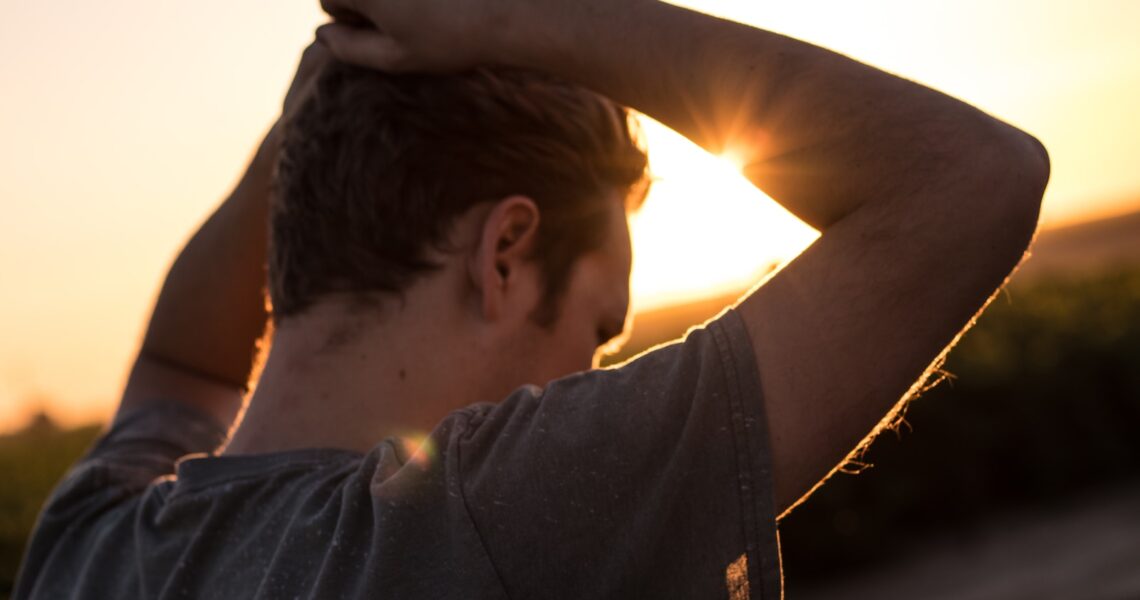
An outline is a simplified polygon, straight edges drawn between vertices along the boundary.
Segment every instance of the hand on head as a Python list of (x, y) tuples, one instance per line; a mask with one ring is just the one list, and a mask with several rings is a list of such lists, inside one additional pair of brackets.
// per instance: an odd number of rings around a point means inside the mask
[(312, 92), (318, 75), (332, 58), (331, 52), (319, 43), (315, 42), (307, 47), (303, 53), (293, 80), (284, 100), (282, 110), (282, 121), (288, 121), (294, 116)]
[(321, 0), (322, 7), (335, 21), (318, 28), (318, 39), (328, 47), (337, 58), (343, 61), (390, 72), (415, 71), (452, 71), (502, 62), (498, 50), (520, 20), (517, 15), (523, 3), (509, 0), (466, 0), (459, 2), (444, 0)]

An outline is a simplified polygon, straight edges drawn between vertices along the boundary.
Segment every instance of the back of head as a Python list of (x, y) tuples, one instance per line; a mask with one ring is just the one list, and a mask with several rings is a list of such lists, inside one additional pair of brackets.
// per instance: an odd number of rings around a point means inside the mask
[(535, 318), (541, 323), (554, 320), (557, 299), (577, 258), (601, 245), (614, 189), (637, 202), (645, 182), (647, 161), (624, 108), (588, 90), (531, 72), (483, 70), (457, 75), (389, 75), (334, 62), (320, 77), (315, 92), (291, 122), (278, 168), (277, 195), (271, 217), (269, 277), (275, 322), (300, 314), (326, 294), (345, 293), (364, 299), (376, 294), (398, 293), (438, 266), (428, 258), (430, 249), (446, 250), (453, 221), (474, 206), (516, 195), (531, 197), (541, 212), (539, 240), (533, 256), (544, 272), (547, 297)]

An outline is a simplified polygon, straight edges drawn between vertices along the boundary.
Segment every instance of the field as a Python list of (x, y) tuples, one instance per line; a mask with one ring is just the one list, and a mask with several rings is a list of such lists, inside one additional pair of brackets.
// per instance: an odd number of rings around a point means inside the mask
[[(847, 597), (843, 590), (861, 589), (859, 597), (913, 597), (917, 590), (949, 589), (972, 559), (982, 560), (987, 545), (1022, 549), (1043, 543), (1074, 546), (1072, 531), (1140, 539), (1140, 516), (1132, 506), (1140, 491), (1140, 345), (1140, 214), (1042, 235), (1034, 256), (1039, 265), (1025, 268), (951, 355), (946, 367), (953, 378), (912, 402), (906, 414), (906, 426), (877, 440), (864, 459), (875, 466), (857, 476), (839, 475), (780, 525), (789, 597)], [(41, 502), (67, 466), (97, 434), (98, 426), (63, 432), (42, 421), (21, 433), (0, 439), (0, 598), (10, 590), (26, 536)], [(631, 351), (673, 338), (690, 326), (718, 312), (731, 298), (720, 298), (639, 317), (630, 345)], [(1096, 555), (1083, 553), (1098, 586), (1139, 586), (1133, 568), (1097, 569)], [(1024, 592), (1014, 575), (1033, 565), (995, 561), (993, 576)], [(1130, 565), (1140, 565), (1140, 543), (1118, 547)], [(1102, 538), (1082, 540), (1092, 548), (1103, 548)]]
[[(1130, 269), (1068, 279), (1042, 279), (1012, 289), (989, 310), (951, 356), (946, 367), (955, 377), (911, 403), (899, 434), (884, 434), (871, 448), (865, 459), (874, 466), (857, 477), (839, 475), (781, 525), (789, 589), (889, 566), (924, 549), (924, 542), (947, 537), (984, 537), (1037, 510), (1043, 519), (1064, 523), (1080, 499), (1127, 489), (1140, 482), (1135, 466), (1140, 454), (1140, 269)], [(1109, 530), (1125, 530), (1140, 539), (1140, 515), (1133, 511), (1133, 518), (1113, 523)], [(1070, 548), (1082, 541), (1097, 547), (1095, 540), (1051, 538), (1048, 543)], [(959, 576), (947, 570), (938, 586), (953, 584)], [(1132, 565), (1140, 562), (1133, 546)]]
[(95, 438), (101, 426), (93, 426), (70, 430), (57, 429), (47, 421), (39, 421), (18, 434), (0, 437), (0, 502), (0, 598), (6, 598), (11, 590), (25, 542), (43, 501), (69, 466)]

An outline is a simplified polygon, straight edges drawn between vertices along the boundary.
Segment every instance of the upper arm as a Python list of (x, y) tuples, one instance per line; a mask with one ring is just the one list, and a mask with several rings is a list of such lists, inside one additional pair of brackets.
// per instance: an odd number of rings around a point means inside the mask
[(232, 423), (242, 402), (245, 391), (242, 386), (211, 377), (144, 351), (137, 358), (129, 375), (119, 410), (120, 414), (156, 401), (177, 402), (201, 412), (213, 418), (220, 426), (227, 427)]
[(101, 543), (105, 549), (108, 539), (130, 535), (131, 511), (150, 484), (159, 478), (173, 474), (177, 460), (187, 454), (210, 451), (217, 448), (225, 438), (225, 431), (210, 417), (179, 403), (153, 400), (143, 406), (119, 412), (109, 428), (61, 480), (44, 505), (28, 542), (17, 581), (16, 597), (57, 597), (72, 579), (59, 576), (89, 565), (89, 553)]
[(926, 375), (999, 287), (1022, 256), (1035, 228), (1043, 178), (1028, 161), (1025, 168), (997, 168), (996, 164), (927, 184), (925, 189), (865, 206), (827, 229), (818, 241), (744, 300), (738, 308), (753, 342), (771, 434), (774, 487), (778, 510), (783, 513), (826, 477)]

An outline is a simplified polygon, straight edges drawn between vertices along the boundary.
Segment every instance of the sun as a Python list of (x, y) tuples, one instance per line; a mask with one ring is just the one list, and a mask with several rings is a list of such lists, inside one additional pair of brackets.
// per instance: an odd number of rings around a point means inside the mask
[(634, 253), (632, 291), (635, 310), (643, 310), (743, 288), (755, 282), (774, 266), (797, 255), (818, 236), (817, 232), (801, 222), (756, 188), (741, 173), (741, 164), (733, 157), (711, 155), (668, 128), (640, 115), (655, 182), (643, 208), (631, 218)]

